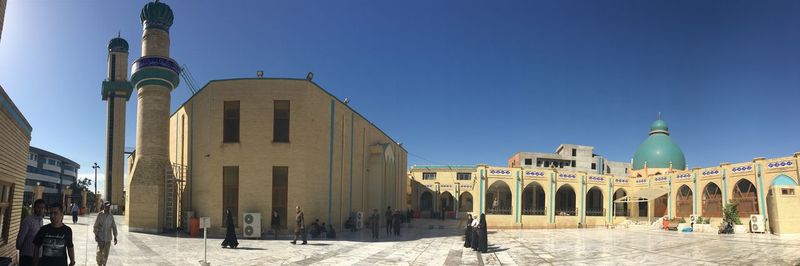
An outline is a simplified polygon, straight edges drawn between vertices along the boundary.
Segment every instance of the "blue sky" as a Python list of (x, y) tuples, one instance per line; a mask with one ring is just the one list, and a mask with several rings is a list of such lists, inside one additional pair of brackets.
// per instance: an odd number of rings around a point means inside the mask
[[(690, 167), (751, 160), (755, 157), (789, 156), (800, 149), (800, 108), (800, 1), (290, 1), (175, 1), (165, 1), (175, 10), (175, 23), (171, 30), (173, 59), (187, 65), (201, 86), (209, 80), (255, 76), (255, 70), (264, 70), (268, 77), (301, 77), (313, 70), (316, 82), (338, 97), (351, 99), (350, 104), (409, 150), (409, 164), (476, 164), (505, 165), (508, 157), (518, 151), (552, 152), (561, 142), (595, 146), (595, 152), (614, 160), (629, 161), (659, 111), (669, 124), (673, 139), (682, 147)], [(145, 1), (36, 1), (9, 0), (0, 47), (0, 83), (34, 127), (32, 145), (72, 158), (81, 164), (80, 176), (92, 176), (91, 162), (105, 163), (105, 105), (100, 96), (100, 84), (106, 75), (106, 44), (118, 31), (130, 42), (130, 62), (139, 57), (141, 29), (138, 14)], [(134, 146), (136, 105), (134, 96), (128, 104), (126, 146)], [(172, 95), (173, 109), (190, 97), (184, 82)]]

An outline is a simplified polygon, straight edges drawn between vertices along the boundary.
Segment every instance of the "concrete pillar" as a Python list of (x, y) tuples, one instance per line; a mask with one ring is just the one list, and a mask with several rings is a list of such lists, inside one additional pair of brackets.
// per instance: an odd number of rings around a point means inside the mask
[(84, 189), (84, 190), (81, 191), (81, 200), (82, 198), (81, 204), (82, 202), (81, 207), (88, 208), (87, 203), (88, 197), (87, 199), (88, 191)]

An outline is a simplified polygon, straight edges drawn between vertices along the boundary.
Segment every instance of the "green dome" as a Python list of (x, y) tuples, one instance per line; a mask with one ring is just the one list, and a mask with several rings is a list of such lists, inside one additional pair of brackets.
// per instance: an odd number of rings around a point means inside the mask
[(633, 159), (633, 170), (639, 170), (644, 169), (645, 162), (648, 168), (668, 168), (672, 162), (672, 169), (685, 170), (686, 166), (684, 154), (677, 144), (672, 141), (669, 135), (667, 123), (659, 119), (651, 124), (650, 136), (638, 147)]
[(127, 41), (119, 37), (111, 39), (111, 40), (108, 45), (108, 48), (110, 52), (128, 52), (129, 46)]
[(140, 18), (146, 29), (156, 28), (168, 31), (171, 26), (173, 22), (174, 17), (171, 9), (167, 4), (162, 3), (157, 0), (157, 1), (146, 4), (141, 11)]

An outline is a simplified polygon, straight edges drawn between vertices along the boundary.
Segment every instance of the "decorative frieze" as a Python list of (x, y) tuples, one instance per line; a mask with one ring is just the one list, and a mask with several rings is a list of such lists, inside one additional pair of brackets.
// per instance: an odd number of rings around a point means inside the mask
[(702, 171), (701, 175), (704, 177), (711, 176), (719, 175), (721, 173), (720, 170), (716, 169), (708, 169), (710, 170), (706, 170)]
[(540, 171), (525, 171), (524, 174), (525, 177), (544, 177), (545, 175), (545, 173)]
[(670, 179), (666, 176), (656, 176), (655, 178), (654, 176), (654, 181), (657, 182), (665, 182), (669, 180)]
[(778, 168), (789, 167), (793, 166), (794, 162), (792, 160), (789, 160), (785, 161), (781, 161), (771, 162), (767, 165), (769, 169)]
[(734, 173), (741, 173), (753, 171), (753, 169), (754, 169), (752, 165), (746, 165), (748, 166), (744, 166), (734, 167), (730, 170)]
[(605, 181), (605, 177), (601, 176), (589, 176), (588, 179), (591, 182), (603, 182)]
[(685, 174), (680, 174), (676, 176), (676, 180), (680, 180), (691, 179), (691, 173), (683, 173)]
[(636, 184), (639, 185), (643, 184), (647, 184), (647, 179), (643, 178), (640, 178), (636, 180)]
[(576, 179), (576, 175), (574, 174), (562, 174), (564, 173), (558, 175), (558, 177), (562, 179)]
[(511, 174), (511, 170), (501, 169), (490, 169), (489, 171), (489, 175), (493, 175), (508, 176)]
[(628, 179), (626, 178), (615, 178), (614, 181), (615, 184), (628, 184)]

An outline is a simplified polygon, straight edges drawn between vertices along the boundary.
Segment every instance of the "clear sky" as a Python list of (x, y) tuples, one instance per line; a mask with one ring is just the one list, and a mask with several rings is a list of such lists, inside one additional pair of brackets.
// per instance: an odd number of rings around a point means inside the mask
[[(255, 76), (256, 70), (265, 70), (265, 76), (303, 78), (309, 70), (315, 72), (315, 81), (339, 98), (349, 97), (352, 106), (410, 151), (409, 164), (476, 164), (505, 165), (509, 156), (518, 151), (553, 152), (560, 143), (592, 145), (597, 153), (613, 160), (629, 161), (638, 146), (646, 137), (651, 123), (661, 111), (675, 140), (683, 150), (690, 167), (751, 160), (755, 157), (789, 156), (800, 149), (800, 1), (309, 1), (174, 1), (164, 1), (174, 9), (175, 23), (171, 29), (172, 57), (188, 67), (201, 87), (209, 80)], [(107, 42), (119, 32), (130, 42), (130, 62), (139, 57), (142, 28), (138, 16), (145, 1), (71, 1), (9, 0), (0, 47), (0, 83), (34, 127), (31, 144), (80, 162), (80, 176), (92, 176), (91, 163), (105, 164), (105, 102), (101, 101), (100, 85), (106, 74)], [(135, 146), (135, 95), (128, 104), (126, 146)], [(172, 95), (173, 110), (191, 96), (184, 82)]]

